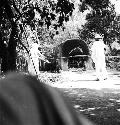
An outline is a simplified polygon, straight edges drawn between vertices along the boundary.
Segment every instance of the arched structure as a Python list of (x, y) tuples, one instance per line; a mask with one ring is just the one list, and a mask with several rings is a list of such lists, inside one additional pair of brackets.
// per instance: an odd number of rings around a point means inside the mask
[[(75, 59), (76, 57), (74, 57), (74, 56), (76, 56), (76, 55), (89, 55), (89, 49), (87, 45), (85, 42), (78, 39), (71, 39), (71, 40), (68, 40), (61, 44), (60, 44), (60, 46), (59, 46), (59, 57), (60, 57), (60, 60), (59, 60), (60, 65), (63, 70), (68, 70), (69, 62), (71, 57), (73, 59), (74, 58)], [(84, 57), (83, 61), (86, 61), (88, 58), (87, 56), (86, 57)], [(73, 58), (71, 56), (73, 56)], [(79, 59), (80, 59), (80, 56)]]
[[(81, 51), (78, 51), (77, 55), (81, 54), (79, 55), (83, 54), (81, 55), (88, 55), (89, 54), (89, 50), (87, 44), (85, 42), (78, 39), (72, 39), (70, 40), (65, 41), (67, 42), (62, 43), (62, 47), (61, 45), (62, 49), (62, 57), (69, 57), (70, 56), (70, 52), (73, 50), (78, 49)], [(74, 53), (71, 54), (74, 55)], [(75, 50), (74, 52), (76, 53)]]

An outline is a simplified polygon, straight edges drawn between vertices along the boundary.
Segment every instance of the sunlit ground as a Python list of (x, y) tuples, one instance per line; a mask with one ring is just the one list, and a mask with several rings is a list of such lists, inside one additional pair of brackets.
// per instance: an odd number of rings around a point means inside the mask
[(117, 90), (104, 89), (100, 90), (91, 89), (75, 88), (62, 88), (60, 90), (67, 99), (69, 99), (69, 100), (73, 106), (75, 108), (76, 112), (80, 113), (84, 115), (89, 119), (98, 125), (116, 125), (120, 124), (120, 89), (119, 91)]
[(47, 77), (49, 82), (47, 83), (54, 87), (63, 88), (85, 88), (98, 89), (107, 88), (120, 89), (120, 72), (118, 71), (110, 71), (109, 69), (108, 73), (108, 77), (109, 76), (107, 80), (97, 81), (95, 81), (96, 79), (95, 71), (94, 70), (84, 71), (76, 70), (78, 71), (74, 70), (69, 70), (71, 71), (62, 71), (62, 72), (58, 74), (59, 73), (44, 73), (45, 78)]
[(95, 81), (96, 78), (94, 70), (90, 71), (72, 70), (68, 71), (63, 71), (60, 73), (43, 73), (45, 77), (50, 82), (46, 83), (54, 87), (55, 87), (61, 91), (62, 95), (66, 97), (71, 103), (76, 111), (76, 112), (84, 114), (87, 117), (98, 125), (116, 125), (120, 124), (120, 72), (116, 71), (108, 71), (109, 78), (107, 79), (109, 80), (101, 81)]

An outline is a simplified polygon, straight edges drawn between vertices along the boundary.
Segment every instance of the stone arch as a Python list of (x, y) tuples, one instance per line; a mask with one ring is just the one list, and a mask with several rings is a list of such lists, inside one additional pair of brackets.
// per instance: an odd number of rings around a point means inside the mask
[(77, 53), (81, 55), (81, 54), (84, 55), (88, 55), (89, 54), (89, 50), (87, 45), (84, 41), (77, 39), (70, 39), (72, 40), (68, 40), (63, 43), (62, 44), (62, 48), (61, 49), (62, 53), (62, 57), (69, 57), (70, 56), (69, 52), (75, 48), (79, 48), (78, 47), (82, 49), (82, 52), (80, 51)]
[[(68, 60), (69, 56), (82, 55), (89, 55), (89, 49), (87, 45), (84, 41), (77, 39), (69, 39), (71, 40), (66, 40), (65, 42), (60, 45), (60, 53), (61, 57), (60, 61), (61, 65), (60, 63), (62, 69), (65, 70), (69, 69), (68, 68), (68, 63), (69, 61)], [(88, 58), (89, 57), (84, 57), (84, 61), (86, 61)]]

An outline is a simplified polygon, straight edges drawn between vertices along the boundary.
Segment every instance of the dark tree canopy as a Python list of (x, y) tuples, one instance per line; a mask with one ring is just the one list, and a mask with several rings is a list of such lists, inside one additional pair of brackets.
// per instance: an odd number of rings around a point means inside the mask
[(113, 24), (114, 24), (116, 19), (116, 15), (114, 5), (113, 6), (110, 2), (110, 0), (85, 0), (81, 3), (83, 4), (80, 7), (80, 11), (85, 11), (86, 9), (91, 8), (91, 12), (87, 14), (86, 18), (87, 22), (83, 27), (83, 29), (78, 31), (80, 35), (81, 38), (85, 40), (87, 40), (87, 38), (92, 38), (94, 37), (94, 33), (98, 33), (104, 35), (105, 41), (108, 42), (110, 41), (111, 37), (114, 31), (114, 38), (116, 34), (117, 36), (117, 32), (115, 32), (115, 27), (113, 30)]
[(101, 10), (99, 9), (103, 10), (101, 9), (106, 9), (108, 6), (110, 2), (109, 0), (80, 0), (82, 3), (81, 7), (81, 11), (83, 11), (87, 9), (87, 6), (89, 6), (94, 10)]
[[(0, 51), (2, 51), (4, 42), (5, 41), (7, 42), (6, 47), (7, 53), (2, 55), (4, 55), (4, 58), (7, 58), (7, 62), (3, 62), (2, 64), (6, 64), (3, 67), (7, 66), (7, 71), (12, 70), (16, 70), (16, 47), (18, 42), (20, 42), (21, 45), (23, 45), (19, 38), (19, 33), (21, 33), (21, 35), (24, 31), (24, 26), (27, 25), (31, 25), (29, 26), (33, 29), (35, 28), (35, 24), (38, 23), (40, 27), (46, 25), (49, 30), (49, 28), (52, 24), (55, 30), (56, 29), (63, 26), (63, 22), (69, 20), (69, 16), (71, 16), (75, 5), (67, 0), (59, 0), (56, 2), (50, 0), (46, 1), (47, 0), (40, 1), (42, 0), (35, 2), (37, 1), (28, 0), (27, 2), (20, 0), (19, 1), (15, 0), (0, 0), (0, 29), (2, 29), (4, 30), (0, 31), (0, 38), (0, 47), (2, 48)], [(39, 14), (40, 18), (38, 19), (35, 18), (35, 12), (36, 10)], [(8, 33), (4, 34), (6, 30), (7, 32)], [(3, 56), (0, 57), (3, 59)], [(2, 20), (5, 19), (5, 21)], [(44, 4), (41, 3), (43, 2)], [(54, 24), (53, 22), (54, 20)]]
[[(39, 26), (47, 25), (48, 29), (52, 24), (53, 19), (56, 22), (53, 25), (56, 30), (58, 26), (59, 27), (62, 26), (64, 21), (68, 21), (69, 20), (69, 16), (71, 16), (74, 8), (74, 4), (70, 2), (67, 0), (59, 0), (56, 2), (49, 0), (45, 2), (44, 0), (43, 0), (44, 4), (40, 1), (33, 4), (30, 0), (29, 2), (24, 5), (23, 4), (22, 13), (19, 12), (19, 16), (15, 19), (18, 20), (22, 17), (23, 23), (27, 23), (28, 24), (32, 26), (30, 27), (34, 27), (34, 25), (36, 21), (39, 22)], [(35, 11), (37, 11), (40, 15), (40, 19), (36, 20), (35, 17)]]

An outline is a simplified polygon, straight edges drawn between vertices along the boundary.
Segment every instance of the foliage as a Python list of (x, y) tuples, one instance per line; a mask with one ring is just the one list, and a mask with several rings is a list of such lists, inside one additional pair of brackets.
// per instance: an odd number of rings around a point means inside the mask
[[(37, 39), (37, 40), (42, 47), (42, 50), (51, 50), (48, 48), (52, 45), (54, 46), (56, 43), (53, 37), (59, 33), (59, 27), (61, 27), (64, 31), (64, 24), (63, 26), (64, 21), (68, 21), (69, 20), (69, 16), (71, 16), (74, 8), (73, 3), (71, 3), (67, 0), (58, 0), (57, 2), (48, 0), (49, 1), (44, 0), (42, 1), (34, 1), (22, 2), (23, 5), (20, 10), (23, 12), (22, 16), (20, 17), (19, 15), (20, 26), (21, 32), (23, 31), (25, 32), (26, 25), (29, 25), (31, 28), (31, 32), (37, 32), (35, 33), (36, 35), (38, 37), (33, 39)], [(32, 14), (32, 18), (31, 16)], [(18, 21), (18, 18), (17, 19)], [(49, 54), (49, 51), (48, 52)]]
[[(74, 8), (73, 3), (72, 3), (67, 0), (58, 0), (57, 2), (49, 0), (48, 1), (44, 0), (40, 1), (30, 0), (2, 0), (0, 5), (0, 29), (4, 29), (0, 32), (3, 32), (8, 31), (7, 35), (6, 33), (2, 36), (1, 34), (1, 42), (3, 43), (4, 40), (3, 39), (5, 38), (7, 42), (8, 46), (7, 47), (8, 53), (10, 53), (9, 56), (10, 65), (13, 65), (9, 68), (15, 69), (16, 51), (16, 47), (17, 45), (21, 44), (27, 50), (26, 45), (25, 47), (21, 40), (22, 35), (21, 35), (26, 29), (28, 25), (31, 29), (31, 31), (35, 31), (37, 26), (38, 27), (46, 27), (42, 29), (46, 29), (47, 27), (48, 31), (50, 28), (57, 30), (58, 27), (63, 27), (64, 30), (63, 23), (64, 21), (68, 21), (69, 20), (69, 16), (71, 16)], [(50, 32), (49, 31), (48, 35), (52, 38), (54, 34)], [(6, 21), (3, 21), (4, 18), (6, 18)], [(54, 33), (59, 33), (56, 31), (54, 31)], [(38, 30), (40, 28), (36, 29)], [(27, 34), (26, 37), (28, 37)]]
[(111, 58), (107, 57), (106, 60), (106, 65), (108, 69), (116, 70), (120, 71), (120, 58), (118, 57), (113, 57)]
[(111, 4), (109, 0), (98, 0), (100, 1), (94, 0), (85, 0), (80, 7), (80, 11), (84, 11), (89, 8), (91, 8), (91, 9), (90, 13), (87, 14), (86, 19), (87, 21), (85, 25), (84, 25), (82, 30), (79, 29), (78, 31), (81, 38), (85, 40), (89, 41), (89, 38), (94, 38), (94, 33), (96, 33), (96, 32), (103, 35), (104, 37), (104, 39), (106, 43), (110, 43), (112, 38), (116, 38), (114, 37), (118, 36), (119, 32), (119, 24), (117, 20), (115, 20), (119, 17), (116, 16), (114, 5)]
[[(32, 27), (34, 28), (36, 26), (34, 25), (36, 21), (38, 22), (39, 26), (41, 26), (46, 25), (48, 29), (52, 24), (56, 30), (58, 26), (59, 27), (62, 26), (64, 21), (68, 21), (69, 20), (69, 16), (71, 16), (74, 8), (73, 3), (71, 3), (67, 0), (59, 0), (56, 2), (50, 0), (46, 1), (47, 0), (40, 1), (36, 1), (38, 0), (34, 1), (30, 0), (31, 1), (23, 2), (22, 6), (23, 5), (21, 9), (22, 13), (21, 12), (17, 18), (15, 19), (18, 20), (21, 18), (22, 18), (23, 23), (27, 23), (28, 24)], [(36, 18), (36, 13), (38, 14), (38, 18)], [(54, 23), (52, 22), (54, 19)]]

